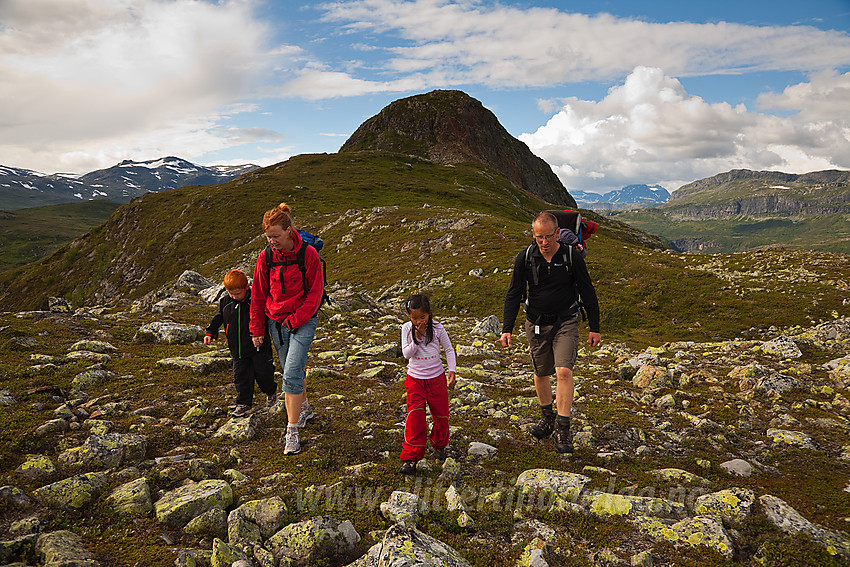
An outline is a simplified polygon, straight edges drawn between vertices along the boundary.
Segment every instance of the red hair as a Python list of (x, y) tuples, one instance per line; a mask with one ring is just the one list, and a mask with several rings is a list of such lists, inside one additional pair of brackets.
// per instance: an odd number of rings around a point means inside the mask
[(281, 203), (276, 207), (265, 212), (263, 219), (263, 231), (267, 230), (270, 226), (278, 225), (285, 229), (290, 228), (293, 224), (291, 216), (291, 208), (285, 203)]
[(224, 278), (224, 286), (226, 290), (243, 289), (248, 289), (248, 278), (241, 270), (233, 269), (226, 274)]

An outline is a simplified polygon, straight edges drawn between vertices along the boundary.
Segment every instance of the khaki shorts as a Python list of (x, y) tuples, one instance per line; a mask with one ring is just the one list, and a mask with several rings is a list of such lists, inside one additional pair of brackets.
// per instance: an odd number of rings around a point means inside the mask
[(539, 327), (539, 333), (535, 335), (535, 325), (526, 319), (525, 328), (529, 343), (532, 365), (536, 376), (554, 376), (556, 367), (565, 367), (572, 370), (577, 357), (579, 331), (578, 316), (561, 323), (553, 338), (551, 344), (548, 339), (553, 327), (552, 325)]

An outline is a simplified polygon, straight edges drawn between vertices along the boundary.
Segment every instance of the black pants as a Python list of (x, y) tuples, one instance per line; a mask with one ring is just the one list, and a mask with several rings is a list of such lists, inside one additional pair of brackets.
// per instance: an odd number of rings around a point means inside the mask
[(235, 384), (237, 392), (236, 404), (249, 406), (253, 406), (254, 385), (255, 381), (263, 393), (270, 396), (276, 392), (277, 386), (274, 377), (274, 364), (270, 347), (265, 342), (260, 349), (245, 357), (233, 359), (232, 364)]

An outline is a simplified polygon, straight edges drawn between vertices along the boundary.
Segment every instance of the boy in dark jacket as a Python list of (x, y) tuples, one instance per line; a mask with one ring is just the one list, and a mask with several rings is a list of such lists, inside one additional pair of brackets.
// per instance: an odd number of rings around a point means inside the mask
[(276, 385), (274, 378), (274, 365), (271, 348), (271, 342), (267, 337), (261, 346), (255, 348), (249, 329), (251, 292), (246, 274), (239, 270), (231, 270), (225, 275), (224, 284), (228, 294), (219, 301), (219, 309), (206, 331), (203, 344), (210, 344), (212, 340), (217, 339), (219, 328), (223, 323), (228, 345), (231, 352), (235, 387), (237, 391), (236, 406), (231, 415), (235, 417), (248, 417), (252, 410), (255, 379), (261, 390), (267, 395), (267, 406), (272, 406), (277, 402)]

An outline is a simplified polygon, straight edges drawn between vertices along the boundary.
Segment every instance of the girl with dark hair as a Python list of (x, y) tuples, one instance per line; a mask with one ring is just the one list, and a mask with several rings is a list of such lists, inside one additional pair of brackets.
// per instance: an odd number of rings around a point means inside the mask
[[(423, 458), (428, 437), (425, 410), (426, 403), (430, 409), (433, 422), (430, 439), (435, 458), (444, 461), (449, 438), (448, 407), (448, 387), (453, 386), (456, 378), (456, 362), (455, 351), (444, 327), (439, 322), (434, 321), (428, 297), (422, 294), (414, 294), (407, 301), (405, 306), (411, 320), (403, 324), (401, 333), (402, 353), (409, 360), (405, 384), (407, 396), (407, 417), (405, 427), (405, 439), (400, 457), (402, 461), (400, 472), (407, 475), (415, 474), (417, 462)], [(445, 352), (448, 372), (444, 369), (440, 354), (441, 346)]]

